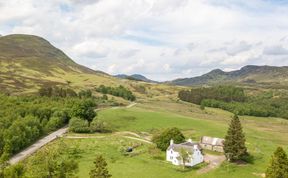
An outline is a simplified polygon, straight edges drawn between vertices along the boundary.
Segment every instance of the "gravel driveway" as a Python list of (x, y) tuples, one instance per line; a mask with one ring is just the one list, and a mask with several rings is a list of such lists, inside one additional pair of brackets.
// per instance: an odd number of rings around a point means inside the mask
[(215, 155), (205, 154), (204, 157), (204, 162), (208, 163), (209, 164), (205, 167), (197, 171), (197, 173), (201, 174), (206, 173), (218, 167), (222, 164), (223, 161), (225, 161), (225, 156), (223, 155)]

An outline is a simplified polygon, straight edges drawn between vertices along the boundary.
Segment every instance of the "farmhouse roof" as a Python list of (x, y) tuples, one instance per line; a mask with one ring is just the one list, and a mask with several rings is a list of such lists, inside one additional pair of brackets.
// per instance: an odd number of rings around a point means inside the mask
[(168, 149), (173, 149), (175, 151), (180, 151), (182, 149), (190, 151), (193, 151), (194, 149), (194, 145), (197, 145), (198, 148), (200, 148), (199, 144), (195, 142), (190, 142), (188, 141), (183, 143), (177, 144), (172, 144), (166, 149), (170, 150)]

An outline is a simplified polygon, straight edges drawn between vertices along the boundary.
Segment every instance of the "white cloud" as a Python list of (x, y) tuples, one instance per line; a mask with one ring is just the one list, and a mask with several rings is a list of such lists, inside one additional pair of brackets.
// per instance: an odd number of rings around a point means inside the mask
[(270, 55), (288, 55), (288, 49), (284, 48), (283, 46), (277, 45), (275, 46), (269, 46), (264, 48), (263, 53), (263, 54)]
[(161, 80), (167, 80), (177, 77), (189, 77), (201, 74), (215, 68), (230, 69), (239, 68), (245, 64), (272, 65), (288, 65), (288, 60), (284, 58), (288, 48), (287, 36), (288, 22), (288, 5), (270, 1), (257, 0), (253, 1), (181, 0), (98, 0), (28, 0), (24, 1), (18, 0), (0, 1), (0, 25), (2, 34), (19, 33), (27, 33), (42, 36), (50, 41), (57, 47), (62, 49), (77, 62), (92, 68), (113, 74), (122, 73), (138, 73), (146, 75), (151, 78)]

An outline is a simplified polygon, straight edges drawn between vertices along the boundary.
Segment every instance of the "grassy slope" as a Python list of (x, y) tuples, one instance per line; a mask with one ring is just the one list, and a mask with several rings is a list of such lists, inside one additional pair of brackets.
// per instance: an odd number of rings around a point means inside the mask
[[(206, 135), (224, 137), (230, 119), (231, 113), (216, 109), (212, 109), (208, 108), (206, 112), (201, 118), (201, 112), (198, 113), (196, 118), (194, 112), (188, 113), (189, 112), (183, 114), (187, 116), (181, 116), (182, 111), (177, 112), (176, 110), (172, 113), (161, 111), (154, 111), (138, 108), (118, 110), (107, 110), (99, 113), (99, 117), (119, 126), (119, 130), (148, 131), (150, 130), (151, 126), (161, 128), (176, 126), (184, 130), (186, 134), (194, 139), (199, 140), (200, 136)], [(254, 173), (263, 173), (269, 161), (271, 155), (277, 146), (282, 145), (287, 151), (288, 139), (288, 121), (283, 119), (271, 118), (241, 117), (244, 129), (247, 139), (247, 144), (249, 151), (254, 157), (254, 163), (243, 166), (236, 166), (232, 164), (224, 164), (221, 168), (204, 175), (198, 177), (255, 177)], [(180, 107), (179, 104), (170, 103), (170, 109), (173, 104), (175, 108)], [(134, 116), (134, 120), (125, 119)], [(167, 107), (162, 102), (163, 109)], [(120, 120), (123, 122), (116, 122), (116, 120)], [(148, 107), (152, 107), (150, 103)], [(195, 110), (198, 109), (191, 107)]]
[[(0, 91), (12, 94), (19, 94), (36, 92), (38, 88), (44, 85), (60, 85), (66, 87), (71, 87), (74, 89), (79, 90), (85, 88), (93, 88), (102, 84), (112, 86), (123, 85), (130, 88), (132, 91), (136, 91), (136, 93), (140, 98), (148, 96), (150, 97), (162, 94), (176, 94), (178, 89), (169, 86), (149, 84), (141, 82), (117, 79), (99, 71), (95, 71), (77, 64), (65, 54), (63, 52), (52, 45), (44, 39), (40, 37), (29, 35), (19, 35), (11, 35), (0, 37)], [(140, 86), (146, 86), (146, 93), (137, 92)]]
[(35, 92), (41, 85), (68, 85), (68, 80), (70, 85), (78, 87), (83, 85), (82, 81), (88, 81), (86, 85), (90, 84), (88, 80), (110, 83), (116, 80), (101, 72), (92, 70), (77, 64), (61, 51), (53, 46), (47, 41), (40, 37), (29, 35), (10, 35), (6, 36), (0, 37), (0, 87), (1, 91), (12, 93), (24, 93)]
[[(148, 150), (149, 145), (145, 144), (138, 149), (139, 155), (132, 157), (125, 157), (120, 154), (119, 149), (123, 144), (130, 144), (137, 141), (128, 140), (119, 136), (114, 136), (107, 135), (103, 138), (85, 139), (63, 139), (71, 146), (79, 145), (82, 150), (82, 156), (79, 160), (79, 177), (87, 177), (95, 155), (100, 153), (105, 155), (109, 165), (109, 169), (115, 178), (120, 178), (132, 177), (151, 178), (173, 177), (174, 178), (191, 177), (210, 178), (219, 177), (224, 178), (237, 177), (259, 177), (254, 174), (264, 173), (271, 155), (277, 146), (282, 145), (287, 151), (288, 139), (288, 121), (283, 119), (273, 118), (241, 117), (241, 119), (247, 139), (247, 144), (249, 151), (254, 157), (254, 163), (246, 165), (238, 166), (232, 164), (224, 163), (220, 168), (199, 176), (194, 169), (186, 172), (181, 171), (181, 169), (171, 165), (163, 160), (154, 159), (149, 155)], [(197, 106), (185, 103), (178, 103), (166, 101), (154, 101), (136, 105), (136, 107), (125, 109), (111, 109), (103, 110), (98, 113), (99, 119), (104, 120), (114, 126), (119, 130), (128, 130), (138, 132), (143, 131), (150, 132), (152, 128), (163, 128), (175, 126), (181, 128), (187, 137), (197, 140), (204, 135), (224, 137), (231, 115), (231, 113), (218, 109), (206, 108), (206, 111), (201, 111)], [(161, 154), (164, 158), (164, 153)]]

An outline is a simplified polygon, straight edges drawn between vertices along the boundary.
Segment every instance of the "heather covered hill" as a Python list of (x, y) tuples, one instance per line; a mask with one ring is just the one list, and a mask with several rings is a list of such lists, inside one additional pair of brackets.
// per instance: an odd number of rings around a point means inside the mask
[[(90, 69), (76, 63), (62, 51), (54, 46), (49, 42), (41, 37), (31, 35), (13, 34), (15, 35), (0, 36), (0, 91), (5, 93), (14, 94), (35, 93), (43, 86), (60, 86), (66, 88), (72, 88), (78, 91), (87, 88), (94, 89), (100, 85), (111, 86), (124, 86), (139, 95), (146, 97), (172, 94), (176, 96), (178, 91), (177, 87), (164, 85), (153, 85), (148, 82), (149, 79), (145, 80), (141, 78), (141, 82), (137, 82), (140, 80), (119, 80), (119, 78), (111, 76), (103, 72)], [(133, 77), (138, 77), (141, 75), (133, 75)]]
[(12, 93), (11, 92), (15, 91), (19, 93), (33, 91), (43, 85), (63, 85), (82, 86), (84, 81), (86, 86), (92, 84), (92, 80), (101, 83), (113, 83), (115, 79), (100, 71), (95, 71), (76, 63), (63, 52), (55, 47), (45, 39), (37, 36), (29, 35), (16, 34), (14, 35), (9, 35), (0, 37), (0, 87), (1, 91)]

